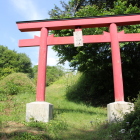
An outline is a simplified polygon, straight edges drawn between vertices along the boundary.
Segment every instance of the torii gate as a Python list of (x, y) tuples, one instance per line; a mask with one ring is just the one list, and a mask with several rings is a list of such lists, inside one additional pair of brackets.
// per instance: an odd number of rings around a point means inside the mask
[[(39, 55), (38, 71), (37, 90), (36, 97), (36, 101), (45, 101), (45, 90), (46, 74), (47, 50), (48, 46), (53, 45), (75, 44), (74, 43), (74, 37), (72, 36), (60, 37), (54, 37), (54, 35), (47, 36), (50, 29), (51, 30), (73, 29), (75, 29), (75, 33), (83, 28), (106, 27), (109, 27), (110, 32), (105, 32), (104, 31), (102, 35), (84, 35), (83, 38), (83, 43), (101, 43), (110, 42), (111, 44), (112, 60), (113, 70), (114, 86), (114, 90), (115, 102), (122, 101), (123, 103), (124, 99), (124, 95), (123, 84), (122, 73), (121, 62), (120, 51), (119, 42), (138, 41), (140, 41), (140, 33), (137, 33), (125, 34), (124, 31), (120, 32), (117, 31), (117, 26), (140, 24), (140, 14), (133, 14), (129, 15), (120, 15), (92, 17), (81, 18), (61, 19), (38, 20), (34, 21), (24, 21), (16, 22), (18, 28), (21, 32), (40, 31), (41, 31), (41, 33), (40, 37), (36, 36), (35, 35), (34, 39), (29, 39), (19, 40), (19, 47), (23, 47), (40, 46)], [(77, 27), (81, 27), (78, 30)]]

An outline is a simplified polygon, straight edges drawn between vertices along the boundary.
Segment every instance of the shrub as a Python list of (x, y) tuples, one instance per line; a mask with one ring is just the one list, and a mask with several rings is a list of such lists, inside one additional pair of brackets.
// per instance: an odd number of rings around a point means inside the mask
[(4, 89), (0, 87), (0, 101), (4, 101), (7, 100), (7, 96), (5, 90)]
[(125, 115), (125, 118), (123, 122), (123, 128), (124, 128), (127, 133), (128, 131), (130, 135), (130, 139), (134, 139), (138, 140), (140, 137), (140, 96), (139, 94), (137, 101), (136, 99), (134, 111), (129, 114)]
[[(83, 102), (87, 104), (87, 105), (102, 106), (106, 106), (106, 104), (107, 104), (114, 101), (113, 95), (113, 91), (112, 90), (112, 95), (109, 95), (108, 93), (111, 86), (113, 86), (113, 82), (110, 82), (110, 84), (106, 83), (106, 85), (100, 82), (100, 79), (95, 81), (94, 78), (98, 76), (98, 74), (86, 73), (81, 73), (81, 74), (75, 82), (71, 82), (67, 89), (67, 93), (66, 95), (68, 100), (78, 102)], [(105, 89), (103, 93), (102, 91), (102, 88), (105, 87), (106, 87), (106, 91)], [(100, 83), (100, 86), (97, 85)], [(104, 79), (105, 81), (105, 78)], [(110, 91), (111, 93), (111, 90)]]
[(22, 73), (13, 73), (9, 75), (0, 81), (0, 93), (3, 94), (1, 93), (9, 95), (15, 95), (17, 94), (30, 92), (31, 93), (35, 93), (35, 86), (30, 79), (31, 78), (28, 78), (26, 74)]

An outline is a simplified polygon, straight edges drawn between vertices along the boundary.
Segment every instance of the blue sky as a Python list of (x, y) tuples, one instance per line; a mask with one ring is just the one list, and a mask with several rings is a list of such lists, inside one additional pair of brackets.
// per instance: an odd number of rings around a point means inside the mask
[[(17, 51), (19, 53), (26, 53), (27, 55), (31, 60), (33, 65), (37, 65), (38, 63), (38, 59), (39, 47), (29, 47), (19, 48), (18, 45), (18, 40), (23, 39), (30, 39), (34, 37), (34, 35), (36, 35), (40, 36), (40, 32), (20, 32), (17, 27), (16, 22), (17, 21), (18, 21), (39, 20), (48, 18), (49, 19), (48, 11), (49, 11), (54, 8), (54, 5), (60, 6), (60, 0), (0, 0), (0, 45), (3, 45), (8, 47), (9, 49)], [(53, 51), (51, 46), (49, 46), (47, 64), (51, 66), (57, 64), (58, 57), (56, 55), (57, 53)], [(67, 64), (64, 66), (68, 68), (68, 64)], [(63, 1), (67, 2), (70, 0), (64, 0)]]

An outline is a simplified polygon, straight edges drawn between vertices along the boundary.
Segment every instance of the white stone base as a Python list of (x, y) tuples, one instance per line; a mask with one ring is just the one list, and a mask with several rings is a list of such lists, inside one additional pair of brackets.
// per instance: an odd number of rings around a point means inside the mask
[(119, 121), (123, 120), (123, 116), (127, 113), (129, 113), (134, 110), (134, 104), (132, 103), (120, 101), (121, 102), (114, 102), (107, 105), (107, 112), (108, 122), (112, 122)]
[(49, 122), (52, 118), (53, 114), (53, 105), (47, 102), (30, 102), (32, 103), (27, 103), (26, 106), (26, 121), (28, 122), (32, 120), (37, 121), (45, 122)]

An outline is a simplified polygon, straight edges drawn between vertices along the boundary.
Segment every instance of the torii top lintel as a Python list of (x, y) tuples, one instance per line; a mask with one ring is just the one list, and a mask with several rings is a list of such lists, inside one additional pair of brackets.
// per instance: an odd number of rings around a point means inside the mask
[(22, 21), (16, 22), (18, 26), (18, 29), (23, 32), (34, 31), (40, 31), (42, 27), (45, 27), (49, 29), (47, 30), (53, 30), (70, 29), (75, 29), (76, 26), (80, 26), (82, 28), (102, 27), (107, 27), (111, 24), (109, 23), (114, 23), (118, 25), (119, 26), (129, 25), (140, 24), (140, 13), (136, 13), (138, 14), (133, 14), (115, 15), (104, 16), (88, 17), (77, 18), (61, 19), (56, 19), (42, 20), (26, 21)]

